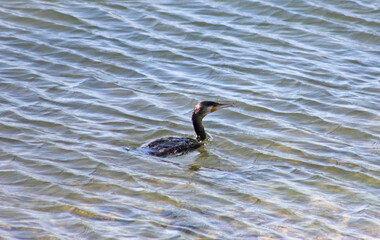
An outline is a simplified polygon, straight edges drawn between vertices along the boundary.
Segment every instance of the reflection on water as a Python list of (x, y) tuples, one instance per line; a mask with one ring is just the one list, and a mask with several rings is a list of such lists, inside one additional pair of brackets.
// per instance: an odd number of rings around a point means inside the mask
[[(378, 164), (380, 153), (379, 47), (380, 38), (379, 3), (371, 1), (344, 1), (339, 3), (310, 1), (246, 1), (202, 1), (185, 3), (172, 1), (137, 2), (9, 1), (0, 4), (0, 104), (0, 183), (0, 235), (6, 239), (40, 238), (61, 239), (113, 239), (146, 238), (179, 239), (185, 238), (268, 239), (292, 238), (299, 239), (379, 239), (380, 171)], [(177, 157), (163, 159), (123, 150), (125, 146), (137, 147), (157, 138), (169, 136), (192, 137), (191, 111), (194, 105), (203, 100), (234, 102), (237, 107), (215, 113), (203, 121), (211, 139), (207, 145), (192, 153)]]

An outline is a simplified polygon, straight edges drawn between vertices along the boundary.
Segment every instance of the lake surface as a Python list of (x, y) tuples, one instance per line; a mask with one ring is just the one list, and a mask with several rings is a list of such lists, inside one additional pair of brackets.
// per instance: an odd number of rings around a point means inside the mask
[[(322, 1), (230, 1), (73, 1), (17, 0), (0, 2), (0, 239), (377, 239), (380, 235), (380, 2), (370, 0)], [(186, 155), (166, 158), (158, 158), (132, 151), (126, 151), (125, 147), (138, 147), (157, 138), (169, 136), (192, 137), (191, 111), (196, 103), (205, 100), (234, 103), (237, 107), (221, 110), (206, 117), (203, 121), (210, 138), (205, 147)]]

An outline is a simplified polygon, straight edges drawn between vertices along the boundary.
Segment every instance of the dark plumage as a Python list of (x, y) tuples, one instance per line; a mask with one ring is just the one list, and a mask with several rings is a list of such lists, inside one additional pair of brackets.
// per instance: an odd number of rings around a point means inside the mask
[(210, 101), (204, 101), (198, 103), (195, 107), (192, 114), (192, 120), (194, 129), (196, 133), (196, 139), (190, 138), (171, 137), (165, 138), (161, 138), (151, 142), (141, 147), (141, 149), (152, 155), (161, 157), (165, 156), (183, 154), (194, 150), (204, 145), (203, 141), (206, 139), (206, 133), (203, 126), (202, 121), (205, 116), (209, 113), (213, 112), (220, 109), (233, 106), (232, 104), (222, 104)]
[(169, 138), (164, 138), (158, 139), (143, 146), (142, 148), (146, 148), (148, 149), (148, 153), (155, 156), (165, 156), (179, 154), (183, 154), (194, 150), (202, 146), (203, 144), (194, 139), (190, 138), (168, 137)]

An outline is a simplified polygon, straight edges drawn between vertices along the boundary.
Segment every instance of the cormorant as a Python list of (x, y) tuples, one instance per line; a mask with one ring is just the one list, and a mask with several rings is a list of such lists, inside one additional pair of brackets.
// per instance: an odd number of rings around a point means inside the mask
[(232, 104), (223, 104), (210, 101), (202, 101), (197, 104), (193, 110), (192, 115), (192, 119), (193, 125), (196, 135), (196, 139), (190, 138), (171, 137), (163, 138), (158, 139), (147, 144), (142, 146), (141, 149), (151, 155), (163, 157), (171, 155), (183, 154), (194, 150), (205, 144), (203, 142), (206, 138), (206, 133), (203, 126), (202, 121), (205, 116), (210, 113), (223, 108), (235, 106)]

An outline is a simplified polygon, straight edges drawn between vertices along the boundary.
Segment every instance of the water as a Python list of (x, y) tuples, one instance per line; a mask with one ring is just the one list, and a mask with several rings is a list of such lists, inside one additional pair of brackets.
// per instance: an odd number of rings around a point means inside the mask
[[(380, 152), (380, 4), (376, 1), (355, 0), (343, 1), (154, 1), (33, 1), (1, 1), (0, 6), (0, 184), (0, 235), (2, 239), (371, 239), (380, 238), (380, 170), (379, 166)], [(125, 146), (138, 147), (161, 136), (192, 136), (191, 111), (197, 102), (204, 100), (235, 103), (236, 107), (219, 111), (206, 117), (203, 124), (211, 138), (206, 147), (184, 156), (163, 159), (123, 150)]]

